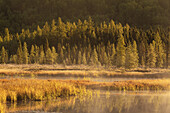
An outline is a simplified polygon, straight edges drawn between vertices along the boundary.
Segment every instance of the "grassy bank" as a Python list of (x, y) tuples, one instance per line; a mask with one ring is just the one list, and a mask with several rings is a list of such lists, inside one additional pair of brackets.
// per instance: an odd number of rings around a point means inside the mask
[(21, 79), (11, 79), (7, 80), (0, 80), (0, 111), (1, 113), (5, 112), (7, 108), (5, 106), (7, 102), (15, 105), (18, 101), (25, 101), (25, 102), (30, 100), (33, 101), (38, 101), (55, 99), (61, 97), (68, 97), (77, 95), (84, 96), (86, 95), (90, 97), (93, 95), (93, 92), (88, 89), (95, 89), (94, 93), (94, 94), (98, 94), (98, 92), (95, 93), (95, 91), (99, 89), (100, 90), (111, 91), (115, 90), (122, 91), (138, 91), (145, 90), (152, 91), (165, 90), (169, 91), (170, 89), (170, 79), (158, 79), (150, 80), (152, 79), (134, 80), (123, 81), (113, 82), (95, 82), (88, 80), (41, 80), (27, 79), (29, 80)]
[(73, 65), (69, 66), (57, 65), (39, 65), (35, 64), (25, 65), (14, 65), (9, 64), (5, 65), (0, 65), (0, 74), (3, 75), (15, 76), (20, 75), (37, 75), (41, 76), (46, 75), (52, 76), (69, 77), (126, 77), (147, 78), (170, 78), (170, 69), (145, 69), (141, 68), (130, 70), (119, 68), (118, 69), (113, 67), (105, 67), (101, 66), (99, 67), (80, 65)]
[(53, 99), (60, 97), (66, 97), (74, 95), (83, 94), (87, 93), (86, 92), (86, 89), (81, 87), (76, 87), (73, 83), (69, 83), (57, 81), (41, 80), (26, 80), (15, 79), (11, 80), (0, 80), (0, 102), (6, 103), (4, 102), (8, 101), (11, 102), (15, 102), (23, 100), (33, 100), (37, 101)]
[(65, 82), (69, 83), (73, 83), (77, 85), (78, 86), (83, 86), (87, 88), (94, 89), (112, 90), (128, 91), (132, 91), (149, 90), (170, 90), (170, 79), (153, 79), (155, 80), (149, 79), (145, 79), (141, 80), (131, 80), (123, 81), (107, 82), (93, 82), (89, 80), (76, 81), (70, 80), (65, 80)]

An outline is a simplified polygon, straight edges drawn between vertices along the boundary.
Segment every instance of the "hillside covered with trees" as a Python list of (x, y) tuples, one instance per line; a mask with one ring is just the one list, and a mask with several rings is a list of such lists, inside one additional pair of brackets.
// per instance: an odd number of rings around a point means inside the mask
[(41, 28), (45, 22), (49, 22), (53, 19), (58, 19), (60, 16), (64, 22), (71, 21), (69, 22), (74, 22), (79, 19), (84, 20), (91, 16), (97, 25), (104, 21), (109, 22), (112, 18), (116, 23), (120, 23), (125, 26), (127, 22), (131, 26), (135, 26), (145, 28), (150, 28), (150, 26), (155, 27), (160, 26), (166, 28), (170, 26), (170, 0), (23, 0), (0, 0), (0, 34), (4, 34), (4, 28), (8, 28), (12, 34), (13, 33), (21, 32), (22, 28), (27, 29), (34, 30), (39, 24)]
[(116, 24), (113, 20), (107, 23), (105, 21), (97, 24), (93, 21), (91, 17), (84, 21), (78, 20), (78, 22), (63, 22), (60, 16), (57, 20), (53, 20), (51, 23), (46, 22), (43, 27), (37, 26), (37, 29), (31, 31), (28, 29), (22, 29), (22, 33), (11, 34), (7, 27), (4, 34), (0, 36), (0, 63), (29, 64), (62, 64), (69, 65), (76, 64), (93, 65), (98, 66), (98, 65), (130, 68), (143, 67), (157, 67), (159, 68), (164, 67), (168, 67), (169, 52), (170, 38), (170, 31), (159, 28), (156, 30), (151, 29), (145, 30), (139, 29), (135, 27), (131, 27), (127, 24), (123, 26), (121, 23)]

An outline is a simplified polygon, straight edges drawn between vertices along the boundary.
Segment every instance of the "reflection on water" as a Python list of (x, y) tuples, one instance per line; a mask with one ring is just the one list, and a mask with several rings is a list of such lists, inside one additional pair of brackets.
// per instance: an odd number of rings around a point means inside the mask
[(8, 104), (6, 106), (6, 103), (4, 108), (5, 108), (7, 112), (11, 112), (24, 113), (28, 112), (32, 113), (36, 112), (40, 113), (43, 112), (48, 112), (69, 113), (169, 113), (170, 109), (170, 92), (120, 92), (98, 91), (94, 91), (94, 93), (92, 97), (73, 97), (65, 99), (58, 99), (53, 101), (45, 102), (47, 101), (37, 102), (23, 102), (12, 105)]

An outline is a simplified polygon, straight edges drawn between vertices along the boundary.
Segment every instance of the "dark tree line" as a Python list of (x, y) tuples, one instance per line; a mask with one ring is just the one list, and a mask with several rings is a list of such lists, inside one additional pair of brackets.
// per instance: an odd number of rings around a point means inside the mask
[(0, 0), (0, 32), (4, 32), (4, 28), (8, 28), (12, 33), (21, 32), (22, 28), (26, 29), (28, 28), (31, 30), (35, 29), (37, 25), (42, 26), (46, 21), (49, 22), (53, 19), (60, 17), (66, 22), (67, 21), (73, 22), (79, 19), (83, 20), (88, 18), (90, 15), (94, 19), (96, 23), (100, 23), (104, 21), (109, 22), (111, 19), (116, 20), (116, 23), (122, 23), (124, 26), (127, 22), (130, 26), (134, 26), (146, 28), (150, 26), (157, 26), (170, 27), (170, 0), (23, 0)]
[(57, 21), (53, 20), (50, 24), (47, 21), (43, 27), (37, 26), (37, 29), (32, 32), (28, 29), (22, 29), (22, 33), (11, 34), (6, 27), (5, 32), (0, 38), (0, 62), (3, 63), (28, 64), (36, 63), (39, 64), (61, 64), (70, 65), (74, 64), (95, 65), (113, 66), (120, 67), (132, 68), (141, 67), (168, 67), (168, 63), (170, 58), (169, 54), (170, 52), (169, 48), (170, 42), (170, 31), (159, 28), (158, 27), (156, 31), (151, 28), (147, 30), (138, 29), (135, 27), (131, 27), (127, 24), (123, 27), (121, 23), (117, 24), (112, 20), (108, 23), (104, 22), (100, 23), (99, 25), (94, 22), (90, 16), (88, 20), (73, 22), (74, 23), (68, 22), (64, 23), (60, 17)]

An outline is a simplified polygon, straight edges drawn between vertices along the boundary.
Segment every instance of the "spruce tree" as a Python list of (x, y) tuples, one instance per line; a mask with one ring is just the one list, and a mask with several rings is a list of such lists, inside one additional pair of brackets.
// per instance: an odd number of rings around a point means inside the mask
[(78, 53), (78, 62), (76, 63), (81, 64), (82, 62), (82, 55), (80, 50)]
[(45, 62), (45, 55), (43, 47), (43, 45), (41, 45), (40, 49), (40, 53), (39, 62), (40, 64), (44, 64)]
[(158, 67), (162, 67), (163, 65), (163, 60), (164, 52), (161, 38), (158, 32), (157, 33), (155, 37), (155, 45), (156, 59), (156, 66)]
[(125, 67), (129, 69), (132, 68), (133, 68), (134, 63), (134, 59), (132, 58), (134, 58), (133, 54), (134, 56), (132, 49), (132, 47), (130, 42), (129, 40), (128, 46), (126, 48), (126, 54)]
[(138, 67), (139, 59), (137, 47), (136, 41), (133, 41), (132, 49), (133, 55), (133, 68), (137, 68)]
[(84, 51), (82, 59), (82, 64), (86, 65), (87, 64), (86, 55)]
[(5, 46), (2, 46), (1, 53), (1, 63), (5, 64), (6, 63), (5, 60), (6, 55), (6, 51), (4, 47)]
[(35, 54), (34, 59), (35, 63), (39, 63), (39, 55), (40, 51), (39, 53), (39, 48), (36, 44), (35, 46)]
[(29, 58), (29, 62), (31, 63), (35, 63), (35, 52), (34, 45), (32, 45)]
[(95, 48), (94, 49), (90, 59), (90, 65), (95, 65), (93, 66), (100, 65), (100, 62), (98, 60), (98, 55)]
[(52, 64), (56, 64), (57, 63), (57, 59), (58, 55), (56, 52), (56, 50), (54, 46), (52, 48)]
[(20, 41), (19, 42), (19, 46), (17, 50), (17, 62), (18, 64), (22, 64), (23, 62), (23, 56), (22, 45)]
[(53, 62), (53, 56), (50, 48), (48, 48), (48, 50), (46, 52), (46, 63), (48, 64), (52, 64)]
[(41, 38), (42, 34), (42, 30), (39, 26), (38, 24), (37, 28), (37, 32), (38, 36), (40, 36)]
[(147, 58), (147, 66), (151, 67), (151, 68), (155, 67), (156, 63), (156, 56), (155, 49), (152, 43), (151, 43), (148, 49)]
[(124, 67), (125, 65), (125, 55), (126, 57), (125, 50), (126, 49), (125, 46), (124, 38), (121, 31), (122, 30), (119, 30), (119, 34), (118, 41), (116, 49), (116, 63), (117, 67)]
[(0, 43), (4, 42), (3, 41), (3, 39), (0, 35)]
[(115, 54), (116, 56), (116, 52), (114, 42), (111, 46), (111, 53), (110, 58), (112, 66), (113, 65), (115, 65), (116, 59)]
[(29, 58), (28, 57), (29, 55), (26, 42), (24, 42), (23, 51), (23, 62), (24, 64), (28, 64), (28, 60)]
[(5, 36), (4, 41), (8, 41), (6, 42), (10, 41), (10, 36), (8, 28), (5, 28)]

